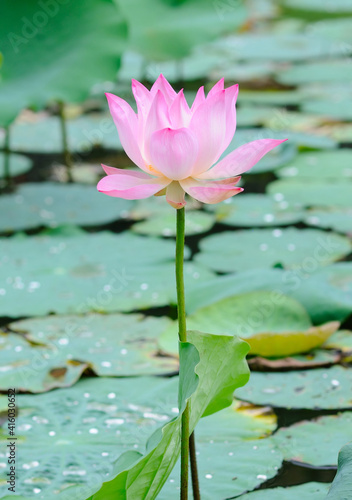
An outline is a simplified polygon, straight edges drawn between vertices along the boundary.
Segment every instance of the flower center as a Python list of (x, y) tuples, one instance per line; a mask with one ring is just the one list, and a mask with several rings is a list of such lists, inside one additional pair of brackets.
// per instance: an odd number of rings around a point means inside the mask
[(156, 175), (160, 175), (160, 171), (159, 173), (152, 165), (147, 165), (148, 170), (153, 174)]

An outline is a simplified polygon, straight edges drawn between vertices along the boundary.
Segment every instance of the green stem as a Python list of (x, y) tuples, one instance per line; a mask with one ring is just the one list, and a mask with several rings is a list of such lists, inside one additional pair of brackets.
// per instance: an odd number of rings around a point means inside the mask
[(176, 209), (177, 216), (176, 239), (176, 274), (177, 296), (178, 321), (179, 333), (179, 338), (180, 342), (187, 342), (186, 322), (185, 301), (184, 276), (183, 268), (184, 264), (184, 252), (185, 230), (185, 208)]
[(4, 175), (3, 175), (5, 183), (5, 188), (10, 188), (11, 186), (10, 164), (10, 132), (9, 127), (8, 125), (5, 129), (4, 148), (3, 147), (4, 155)]
[[(200, 500), (197, 467), (195, 449), (194, 434), (190, 435), (190, 411), (188, 402), (182, 416), (181, 427), (181, 500), (188, 500), (188, 490), (189, 456), (191, 460), (192, 482), (194, 500)], [(179, 338), (180, 342), (187, 342), (186, 318), (185, 301), (184, 278), (183, 265), (184, 267), (184, 251), (185, 229), (185, 208), (177, 210), (176, 247), (176, 273), (177, 295), (178, 322), (179, 332)]]
[[(183, 269), (184, 261), (185, 220), (185, 208), (180, 209), (176, 210), (177, 215), (176, 236), (176, 275), (177, 297), (178, 322), (179, 338), (180, 342), (187, 342), (185, 302), (184, 277)], [(183, 413), (181, 423), (181, 487), (180, 496), (181, 500), (188, 500), (188, 484), (189, 462), (189, 405), (188, 402)]]
[(71, 153), (69, 149), (68, 140), (67, 129), (67, 125), (64, 110), (64, 103), (61, 101), (58, 102), (59, 109), (59, 113), (61, 133), (62, 144), (64, 159), (64, 163), (67, 169), (67, 173), (68, 183), (73, 181), (72, 175), (72, 171), (73, 163)]
[(192, 486), (193, 496), (193, 500), (201, 500), (199, 483), (197, 465), (196, 453), (195, 436), (194, 432), (193, 431), (189, 439), (190, 461), (191, 466)]
[(188, 489), (189, 461), (189, 403), (187, 403), (186, 407), (182, 415), (181, 428), (181, 481), (180, 500), (188, 500)]

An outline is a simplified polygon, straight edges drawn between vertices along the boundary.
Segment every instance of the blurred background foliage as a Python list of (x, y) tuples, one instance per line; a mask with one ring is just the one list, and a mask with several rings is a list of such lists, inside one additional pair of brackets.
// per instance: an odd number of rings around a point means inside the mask
[[(72, 498), (72, 492), (84, 500), (112, 473), (114, 463), (122, 452), (133, 448), (143, 452), (148, 436), (177, 412), (177, 353), (175, 317), (174, 256), (175, 212), (161, 197), (136, 202), (110, 198), (96, 192), (96, 183), (102, 176), (101, 163), (130, 168), (132, 164), (123, 151), (103, 94), (110, 91), (132, 103), (131, 77), (150, 85), (162, 72), (191, 103), (199, 86), (205, 84), (207, 90), (224, 75), (226, 85), (240, 82), (236, 134), (225, 155), (247, 141), (268, 137), (290, 139), (261, 160), (242, 180), (244, 193), (214, 207), (187, 201), (186, 280), (189, 327), (245, 338), (250, 345), (251, 382), (236, 393), (234, 407), (201, 422), (199, 435), (201, 482), (206, 500), (245, 494), (242, 499), (288, 498), (324, 499), (336, 471), (338, 451), (349, 439), (351, 425), (352, 351), (352, 83), (352, 6), (350, 0), (77, 0), (1, 0), (0, 13), (0, 391), (16, 384), (19, 391), (19, 436), (24, 444), (18, 488), (20, 498)], [(177, 468), (157, 498), (177, 498)], [(341, 474), (328, 499), (337, 500), (346, 486)], [(346, 471), (351, 464), (346, 446), (340, 462)], [(6, 498), (6, 484), (0, 479), (0, 498)], [(62, 435), (67, 437), (67, 451), (59, 447)]]

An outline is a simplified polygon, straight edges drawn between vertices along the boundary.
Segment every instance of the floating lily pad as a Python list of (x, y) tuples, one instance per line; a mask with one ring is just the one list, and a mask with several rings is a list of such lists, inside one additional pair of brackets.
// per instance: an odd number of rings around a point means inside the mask
[(225, 202), (212, 206), (206, 207), (210, 210), (214, 212), (218, 221), (227, 225), (252, 227), (261, 226), (269, 226), (286, 225), (300, 221), (303, 217), (303, 212), (296, 207), (290, 206), (285, 202), (277, 202), (267, 195), (259, 194), (245, 194), (238, 197), (231, 198)]
[[(12, 178), (16, 176), (21, 175), (29, 171), (32, 167), (32, 160), (26, 156), (15, 154), (9, 154), (9, 173)], [(0, 178), (3, 178), (5, 174), (4, 167), (5, 169), (5, 153), (0, 152)]]
[(60, 387), (68, 387), (72, 385), (77, 381), (88, 366), (84, 361), (75, 361), (60, 351), (51, 348), (35, 347), (28, 342), (20, 335), (0, 333), (0, 390), (7, 391), (9, 387), (15, 387), (19, 391), (43, 392)]
[[(319, 136), (317, 131), (307, 131), (303, 132), (297, 131), (285, 130), (281, 133), (280, 130), (275, 130), (275, 138), (278, 139), (283, 138), (287, 138), (291, 142), (303, 148), (316, 149), (323, 149), (323, 150), (336, 148), (338, 141), (333, 137), (329, 137), (328, 134), (324, 135), (321, 134), (321, 129), (319, 129)], [(273, 136), (273, 133), (270, 134)]]
[(241, 127), (245, 127), (261, 125), (268, 122), (274, 115), (278, 112), (279, 108), (271, 107), (259, 106), (261, 105), (253, 106), (245, 106), (241, 105), (236, 112), (236, 118), (237, 126)]
[(299, 104), (302, 100), (304, 96), (299, 90), (285, 91), (265, 91), (255, 90), (257, 91), (249, 90), (241, 90), (241, 103), (259, 104), (284, 106), (289, 104), (294, 105)]
[[(352, 248), (351, 242), (345, 237), (334, 233), (327, 234), (323, 231), (315, 229), (304, 229), (289, 228), (285, 229), (256, 229), (222, 233), (206, 237), (200, 243), (200, 253), (196, 255), (195, 260), (200, 263), (216, 271), (229, 272), (253, 269), (253, 262), (258, 267), (270, 267), (279, 264), (292, 269), (302, 266), (307, 258), (314, 258), (316, 267), (326, 265), (347, 255), (351, 252)], [(316, 249), (324, 246), (329, 245), (329, 251), (320, 252), (319, 257), (315, 256)]]
[(298, 497), (301, 500), (322, 500), (323, 496), (327, 494), (330, 484), (310, 482), (298, 486), (286, 487), (284, 488), (280, 487), (260, 490), (241, 496), (241, 500), (297, 500)]
[[(118, 73), (118, 79), (120, 84), (127, 85), (129, 86), (132, 78), (142, 81), (145, 75), (144, 69), (147, 64), (147, 62), (143, 55), (137, 52), (126, 49), (122, 55), (121, 60), (121, 66)], [(113, 93), (118, 94), (114, 91)]]
[(4, 57), (0, 96), (1, 124), (7, 125), (13, 120), (21, 109), (31, 106), (44, 107), (49, 101), (56, 100), (75, 102), (86, 99), (94, 85), (103, 81), (114, 79), (119, 66), (119, 58), (124, 49), (127, 36), (127, 25), (116, 4), (110, 1), (96, 3), (95, 0), (43, 4), (19, 0), (15, 10), (11, 1), (2, 1), (1, 32), (1, 47)]
[(352, 120), (352, 106), (350, 100), (335, 102), (331, 101), (313, 101), (304, 103), (302, 107), (302, 111), (309, 113), (314, 113), (318, 115), (322, 115), (334, 118), (338, 120), (342, 120), (347, 121)]
[[(162, 212), (168, 211), (168, 206), (171, 209), (170, 205), (166, 206), (165, 199), (163, 196), (155, 196), (140, 200), (136, 200), (136, 202), (131, 208), (128, 213), (127, 218), (135, 221), (139, 221), (147, 218), (159, 215), (161, 211)], [(188, 211), (189, 206), (187, 203), (185, 210)]]
[[(210, 500), (233, 497), (252, 489), (276, 475), (282, 463), (282, 455), (269, 439), (253, 440), (247, 443), (240, 443), (222, 442), (204, 443), (197, 438), (197, 459), (200, 487), (203, 500)], [(176, 466), (159, 496), (160, 500), (167, 500), (178, 497), (180, 493), (178, 467)]]
[[(172, 213), (174, 217), (174, 226), (176, 222), (175, 210), (166, 203), (164, 196), (156, 196), (136, 201), (131, 208), (128, 213), (127, 218), (135, 221), (139, 221), (144, 219), (153, 217), (158, 216), (165, 213)], [(187, 199), (187, 204), (185, 208), (186, 214), (186, 220), (190, 211), (195, 209), (199, 209), (201, 205), (198, 201), (192, 198)]]
[[(161, 425), (177, 415), (177, 379), (139, 377), (125, 379), (99, 378), (82, 380), (69, 389), (62, 389), (34, 396), (17, 395), (16, 400), (19, 412), (16, 424), (16, 433), (21, 452), (17, 457), (17, 470), (21, 471), (16, 483), (16, 492), (22, 495), (41, 499), (56, 498), (63, 500), (72, 499), (71, 486), (76, 486), (79, 493), (78, 498), (87, 498), (86, 491), (95, 484), (100, 484), (112, 470), (114, 461), (127, 449), (144, 450), (147, 438)], [(2, 482), (0, 488), (0, 497), (7, 493), (7, 484)], [(2, 470), (1, 479), (6, 478), (6, 468)], [(2, 452), (0, 458), (1, 462), (8, 461)]]
[(272, 2), (264, 0), (260, 0), (254, 4), (248, 4), (247, 8), (250, 14), (251, 18), (253, 17), (258, 21), (270, 19), (276, 16), (278, 12), (278, 6)]
[(324, 416), (314, 420), (304, 422), (300, 422), (287, 428), (280, 428), (272, 439), (283, 454), (286, 460), (306, 463), (317, 467), (322, 466), (337, 465), (338, 455), (339, 450), (346, 442), (346, 436), (352, 435), (352, 412), (345, 412), (338, 415)]
[(225, 61), (212, 71), (210, 75), (212, 80), (217, 80), (224, 77), (226, 81), (242, 82), (255, 81), (261, 81), (264, 79), (269, 78), (274, 74), (277, 69), (277, 63), (269, 61), (253, 61), (248, 62), (244, 61), (234, 61), (231, 65), (228, 61)]
[(302, 180), (320, 180), (324, 179), (335, 180), (352, 180), (352, 151), (345, 149), (341, 149), (333, 151), (325, 151), (307, 152), (297, 155), (292, 162), (274, 172), (281, 178), (292, 178)]
[(325, 116), (320, 116), (310, 113), (304, 113), (301, 111), (292, 111), (284, 109), (278, 109), (276, 113), (269, 114), (264, 118), (263, 123), (265, 126), (274, 131), (287, 130), (295, 132), (303, 132), (307, 131), (309, 133), (317, 131), (326, 120)]
[(246, 106), (238, 109), (237, 114), (237, 122), (239, 126), (248, 126), (263, 125), (274, 131), (280, 130), (301, 131), (306, 131), (311, 132), (326, 121), (325, 117), (317, 116), (314, 111), (305, 113), (296, 111), (289, 111), (283, 108), (273, 107)]
[(348, 143), (352, 142), (352, 125), (348, 123), (338, 123), (336, 124), (332, 124), (328, 126), (324, 127), (324, 136), (329, 139), (333, 139), (339, 143)]
[(105, 196), (98, 192), (95, 186), (72, 184), (47, 183), (28, 183), (21, 185), (14, 194), (3, 195), (0, 199), (0, 231), (4, 232), (43, 226), (55, 227), (62, 224), (92, 226), (111, 222), (127, 215), (134, 203), (133, 201)]
[(291, 85), (300, 85), (305, 83), (318, 82), (336, 82), (348, 80), (352, 78), (352, 69), (350, 65), (346, 64), (346, 59), (338, 59), (334, 60), (319, 62), (313, 62), (295, 65), (287, 69), (283, 69), (277, 73), (276, 78), (280, 83)]
[[(231, 407), (201, 420), (197, 426), (196, 434), (197, 460), (199, 470), (200, 486), (204, 499), (225, 498), (256, 487), (262, 482), (276, 474), (282, 463), (281, 453), (273, 445), (271, 439), (262, 439), (271, 434), (276, 426), (276, 417), (265, 408), (240, 407), (236, 404)], [(176, 497), (179, 490), (179, 467), (176, 466), (158, 497), (162, 500)], [(237, 479), (233, 480), (234, 472)], [(216, 456), (216, 461), (210, 457)]]
[[(163, 213), (151, 217), (144, 221), (135, 224), (130, 228), (133, 232), (141, 234), (160, 236), (176, 236), (176, 227), (174, 209), (172, 212), (168, 210), (163, 210)], [(208, 231), (214, 224), (215, 220), (214, 216), (208, 213), (199, 211), (188, 211), (186, 218), (185, 231), (186, 235), (199, 234)]]
[[(251, 348), (250, 353), (270, 357), (280, 357), (308, 351), (322, 344), (339, 326), (338, 322), (328, 323), (319, 327), (312, 327), (310, 319), (304, 308), (296, 300), (275, 292), (254, 292), (227, 298), (199, 310), (187, 318), (187, 325), (190, 330), (201, 330), (206, 327), (210, 333), (225, 335), (236, 335), (248, 342)], [(168, 327), (160, 338), (159, 345), (163, 350), (177, 355), (177, 323), (175, 322)]]
[[(294, 132), (289, 129), (289, 124), (288, 122), (286, 131), (281, 126), (279, 130), (272, 130), (267, 128), (241, 129), (236, 130), (234, 138), (229, 147), (224, 154), (228, 154), (232, 150), (247, 142), (267, 138), (284, 139), (288, 139), (286, 142), (275, 148), (261, 159), (260, 162), (254, 169), (259, 168), (259, 164), (264, 169), (263, 165), (268, 166), (267, 170), (274, 168), (279, 168), (294, 158), (297, 152), (296, 147), (292, 149), (292, 145), (314, 149), (331, 149), (337, 147), (337, 142), (328, 137), (321, 136), (306, 132)], [(285, 155), (280, 155), (282, 161), (275, 161), (277, 158), (278, 151), (282, 153), (285, 151)], [(277, 129), (280, 125), (280, 114), (277, 115)], [(291, 144), (291, 159), (286, 148)]]
[[(116, 150), (122, 150), (117, 131), (111, 116), (107, 113), (94, 113), (67, 120), (67, 132), (69, 148), (72, 152), (83, 153), (89, 151), (95, 147), (103, 147)], [(43, 115), (37, 117), (35, 121), (23, 119), (14, 123), (11, 128), (10, 146), (12, 150), (21, 152), (42, 153), (61, 153), (63, 149), (59, 118), (55, 116), (49, 116)]]
[[(250, 60), (267, 59), (278, 62), (297, 61), (321, 57), (329, 55), (344, 55), (343, 47), (339, 46), (332, 46), (330, 41), (319, 37), (308, 37), (304, 34), (300, 33), (292, 34), (276, 33), (275, 35), (269, 34), (244, 34), (229, 36), (211, 44), (209, 50), (215, 50), (220, 53), (223, 52), (227, 55), (229, 60)], [(347, 54), (352, 49), (347, 49)]]
[(266, 358), (258, 356), (249, 359), (248, 361), (250, 368), (259, 371), (294, 370), (330, 366), (340, 362), (342, 358), (341, 354), (339, 353), (321, 348), (322, 349), (316, 349), (306, 354), (299, 354), (292, 356), (281, 358)]
[[(6, 357), (0, 379), (0, 387), (2, 391), (11, 386), (10, 382), (20, 390), (27, 390), (31, 392), (41, 392), (57, 386), (70, 386), (68, 376), (73, 371), (74, 383), (87, 366), (100, 376), (124, 376), (169, 374), (178, 371), (178, 364), (175, 358), (158, 356), (157, 340), (160, 333), (169, 325), (168, 318), (145, 318), (141, 315), (128, 315), (114, 314), (112, 315), (62, 316), (50, 316), (46, 318), (32, 319), (11, 323), (10, 327), (11, 331), (25, 334), (25, 339), (20, 335), (11, 334), (2, 336), (3, 346), (1, 353)], [(13, 379), (14, 375), (18, 378), (18, 384)]]
[[(193, 47), (217, 37), (226, 31), (238, 28), (246, 20), (247, 14), (245, 7), (241, 4), (232, 5), (230, 9), (219, 4), (214, 5), (211, 0), (191, 0), (187, 2), (167, 2), (159, 0), (153, 0), (147, 5), (141, 0), (119, 0), (118, 4), (128, 23), (129, 29), (129, 42), (132, 49), (142, 54), (149, 60), (156, 61), (156, 65), (160, 61), (172, 59), (177, 59), (187, 56)], [(186, 20), (190, 21), (188, 25), (184, 24)], [(155, 12), (159, 13), (155, 17)]]
[[(92, 164), (86, 163), (80, 163), (74, 165), (71, 170), (72, 178), (74, 182), (84, 184), (90, 184), (96, 186), (97, 182), (101, 179), (101, 166), (93, 163)], [(67, 174), (67, 167), (63, 166), (65, 169), (65, 174)], [(57, 168), (57, 166), (53, 173), (55, 176), (55, 171)]]
[[(328, 86), (324, 83), (314, 82), (307, 84), (302, 85), (298, 90), (304, 97), (304, 101), (309, 102), (317, 100), (322, 100), (327, 101), (330, 99), (335, 102), (338, 103), (344, 100), (344, 101), (352, 97), (352, 89), (348, 86), (346, 86), (343, 80), (339, 82), (331, 82)], [(326, 20), (323, 24), (318, 22), (314, 27), (314, 29), (321, 27), (328, 26)], [(350, 20), (344, 19), (346, 20), (338, 20), (341, 21), (346, 21), (350, 26)]]
[(351, 480), (352, 462), (352, 442), (343, 447), (340, 451), (338, 459), (338, 467), (337, 474), (334, 480), (328, 493), (327, 500), (337, 500), (348, 499), (352, 486)]
[(245, 271), (230, 275), (224, 276), (218, 276), (214, 279), (202, 283), (199, 287), (195, 287), (194, 292), (188, 296), (186, 305), (188, 314), (192, 314), (200, 309), (215, 303), (223, 299), (236, 295), (256, 291), (264, 291), (277, 290), (287, 294), (289, 290), (284, 290), (283, 271), (280, 269), (254, 269), (256, 270)]
[(304, 331), (284, 331), (277, 334), (270, 332), (259, 334), (250, 338), (246, 339), (251, 348), (250, 351), (253, 354), (257, 354), (270, 357), (277, 357), (286, 356), (302, 352), (307, 352), (322, 344), (325, 341), (339, 328), (339, 322), (330, 322), (317, 327), (312, 327)]
[(267, 405), (284, 408), (293, 409), (309, 409), (313, 410), (322, 409), (352, 409), (352, 403), (351, 391), (352, 385), (352, 375), (351, 370), (340, 366), (334, 366), (330, 368), (323, 368), (311, 370), (284, 372), (277, 372), (267, 373), (253, 372), (249, 382), (245, 387), (236, 391), (236, 397), (243, 400), (258, 405)]
[[(170, 60), (157, 62), (145, 63), (144, 77), (150, 82), (154, 82), (161, 72), (171, 83), (176, 83), (183, 79), (186, 81), (191, 81), (199, 79), (207, 79), (210, 73), (217, 67), (221, 61), (221, 57), (206, 51), (202, 45), (194, 48), (190, 54), (181, 60)], [(135, 76), (132, 72), (129, 81)]]
[[(175, 211), (172, 207), (165, 202), (165, 196), (155, 196), (144, 199), (136, 201), (131, 208), (128, 213), (127, 218), (136, 221), (141, 221), (141, 220), (166, 214), (173, 214), (174, 225), (176, 224), (176, 220)], [(200, 202), (190, 197), (187, 200), (187, 204), (185, 208), (186, 214), (186, 224), (187, 222), (187, 218), (189, 213), (195, 209), (199, 209), (201, 206)]]
[(282, 179), (269, 184), (266, 191), (278, 201), (286, 201), (289, 203), (297, 203), (305, 206), (326, 207), (336, 206), (339, 207), (351, 207), (352, 186), (352, 182), (340, 181), (330, 182), (322, 180), (294, 179)]
[(306, 214), (304, 220), (306, 224), (318, 227), (333, 229), (336, 231), (348, 234), (352, 234), (352, 205), (351, 208), (347, 208), (335, 209), (332, 206), (331, 209), (320, 210), (316, 209), (309, 210)]
[[(122, 66), (118, 74), (119, 81), (125, 82), (128, 86), (127, 94), (130, 89), (131, 78), (141, 81), (146, 80), (152, 84), (161, 73), (166, 77), (169, 82), (178, 84), (179, 80), (190, 81), (200, 79), (208, 79), (210, 73), (222, 63), (224, 63), (227, 56), (208, 52), (207, 46), (199, 45), (192, 49), (190, 54), (180, 60), (152, 61), (133, 51), (127, 50), (123, 55), (122, 62)], [(185, 97), (189, 104), (193, 102), (196, 92), (185, 89)], [(114, 93), (121, 95), (121, 82)]]
[(338, 349), (342, 351), (347, 353), (352, 352), (352, 332), (347, 330), (340, 330), (336, 332), (325, 342), (324, 347), (331, 349)]
[(350, 2), (347, 0), (336, 0), (333, 2), (322, 2), (319, 0), (311, 0), (308, 4), (303, 0), (284, 0), (284, 4), (285, 6), (304, 11), (314, 11), (320, 14), (325, 14), (327, 17), (332, 14), (345, 14), (351, 12), (352, 14), (352, 8)]
[[(2, 255), (0, 273), (1, 288), (0, 315), (14, 317), (42, 315), (52, 312), (63, 314), (78, 314), (92, 311), (105, 312), (128, 311), (169, 304), (177, 302), (174, 281), (174, 242), (151, 238), (147, 238), (126, 233), (116, 235), (106, 232), (97, 234), (86, 234), (79, 236), (48, 236), (8, 238), (0, 240), (1, 254)], [(194, 263), (186, 263), (185, 270), (186, 285), (190, 293), (194, 284), (203, 279), (209, 279), (213, 274)]]
[(312, 266), (312, 261), (308, 261), (304, 267), (286, 271), (279, 269), (257, 269), (236, 273), (235, 275), (219, 276), (212, 280), (199, 283), (187, 297), (187, 310), (190, 315), (201, 308), (233, 295), (261, 290), (280, 292), (292, 296), (303, 305), (316, 325), (333, 320), (342, 321), (352, 313), (352, 264), (347, 262), (339, 263), (320, 268), (318, 264)]
[[(313, 34), (314, 37), (318, 37), (327, 38), (336, 41), (341, 42), (341, 44), (345, 44), (352, 41), (351, 26), (351, 20), (347, 17), (336, 18), (326, 19), (322, 22), (309, 23), (307, 28), (307, 32)], [(329, 5), (329, 8), (333, 8), (338, 2), (334, 2)]]
[(231, 406), (206, 418), (201, 419), (197, 427), (197, 440), (208, 443), (212, 440), (215, 442), (222, 443), (226, 441), (232, 442), (248, 441), (265, 438), (269, 436), (276, 430), (277, 424), (277, 418), (274, 412), (268, 407), (259, 407), (236, 401)]
[[(336, 320), (342, 320), (346, 318), (351, 314), (352, 308), (352, 263), (347, 262), (343, 262), (318, 269), (316, 272), (311, 272), (308, 265), (305, 270), (301, 269), (287, 273), (284, 280), (291, 291), (291, 295), (305, 305), (305, 306), (313, 320), (317, 324), (327, 321)], [(329, 245), (324, 248), (329, 249)]]

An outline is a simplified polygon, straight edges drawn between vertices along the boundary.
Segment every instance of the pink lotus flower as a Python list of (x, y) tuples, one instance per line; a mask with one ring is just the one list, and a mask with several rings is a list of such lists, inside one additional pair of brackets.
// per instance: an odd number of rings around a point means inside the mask
[(283, 140), (261, 139), (242, 145), (218, 162), (221, 155), (231, 142), (236, 128), (236, 101), (238, 93), (238, 84), (224, 90), (224, 78), (215, 84), (205, 98), (204, 87), (199, 89), (191, 108), (188, 106), (182, 90), (177, 94), (164, 76), (160, 74), (150, 91), (137, 81), (132, 80), (132, 90), (137, 103), (138, 114), (135, 113), (127, 102), (112, 94), (106, 94), (112, 116), (118, 131), (121, 143), (127, 155), (142, 171), (120, 169), (102, 165), (107, 175), (98, 184), (98, 190), (110, 196), (128, 199), (140, 199), (155, 195), (166, 194), (166, 201), (175, 208), (182, 208), (185, 204), (185, 193), (204, 203), (215, 204), (239, 193), (244, 190), (236, 185), (240, 179), (239, 175), (253, 167), (266, 153), (283, 142)]

